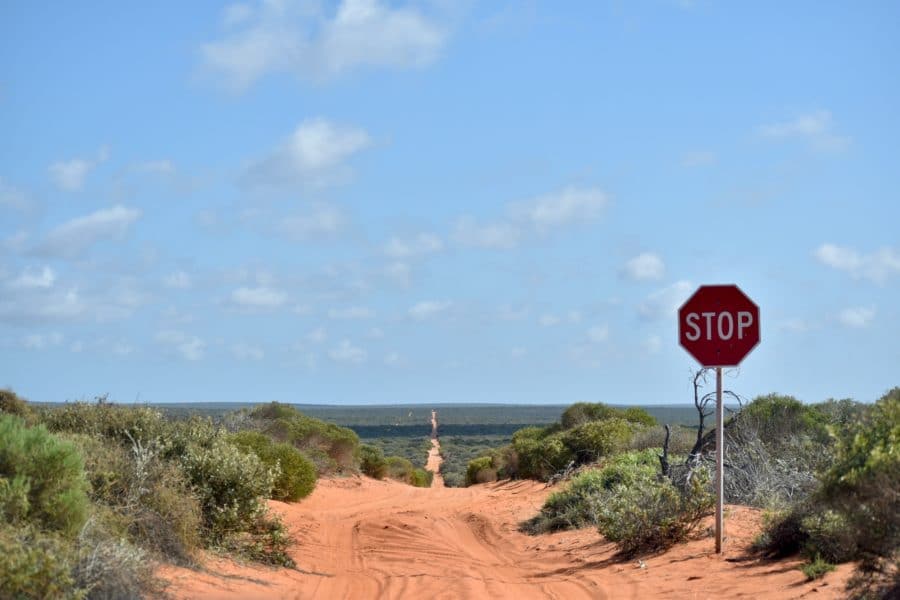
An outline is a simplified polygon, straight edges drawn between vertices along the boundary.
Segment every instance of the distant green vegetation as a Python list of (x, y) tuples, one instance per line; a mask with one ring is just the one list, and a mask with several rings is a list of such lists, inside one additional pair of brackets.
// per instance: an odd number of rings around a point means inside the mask
[(440, 452), (443, 460), (440, 471), (447, 487), (462, 487), (466, 485), (468, 466), (471, 460), (492, 451), (496, 448), (508, 444), (511, 438), (507, 435), (451, 436), (440, 436)]
[(0, 598), (131, 598), (160, 595), (161, 590), (153, 575), (154, 558), (190, 566), (199, 549), (208, 548), (270, 564), (293, 566), (287, 551), (291, 539), (278, 517), (269, 512), (265, 499), (299, 500), (313, 491), (318, 474), (358, 474), (363, 466), (375, 477), (390, 476), (412, 485), (430, 486), (432, 475), (417, 467), (424, 459), (428, 438), (396, 440), (417, 449), (416, 466), (403, 457), (385, 457), (378, 449), (362, 446), (355, 431), (305, 415), (290, 406), (271, 403), (223, 414), (216, 419), (184, 414), (172, 419), (153, 407), (112, 404), (100, 397), (98, 401), (34, 406), (5, 389), (0, 394)]

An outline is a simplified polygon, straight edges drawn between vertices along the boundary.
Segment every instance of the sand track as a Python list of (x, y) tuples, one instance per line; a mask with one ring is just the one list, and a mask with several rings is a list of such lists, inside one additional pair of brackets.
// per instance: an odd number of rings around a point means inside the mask
[(299, 541), (292, 551), (298, 570), (262, 568), (210, 556), (201, 571), (163, 566), (160, 574), (172, 583), (169, 591), (175, 598), (282, 599), (318, 598), (327, 599), (405, 598), (523, 600), (534, 598), (564, 599), (733, 598), (840, 598), (851, 567), (843, 566), (820, 582), (805, 583), (797, 560), (766, 563), (746, 559), (746, 550), (759, 528), (760, 513), (743, 507), (732, 507), (726, 521), (726, 555), (714, 556), (710, 537), (680, 545), (665, 554), (641, 557), (643, 562), (618, 560), (614, 548), (591, 529), (532, 537), (517, 532), (517, 524), (537, 512), (552, 489), (533, 481), (501, 482), (462, 489), (445, 487), (439, 472), (440, 460), (436, 413), (432, 413), (432, 446), (426, 467), (436, 473), (431, 488), (417, 488), (400, 483), (359, 477), (320, 481), (310, 497), (297, 504), (270, 502)]

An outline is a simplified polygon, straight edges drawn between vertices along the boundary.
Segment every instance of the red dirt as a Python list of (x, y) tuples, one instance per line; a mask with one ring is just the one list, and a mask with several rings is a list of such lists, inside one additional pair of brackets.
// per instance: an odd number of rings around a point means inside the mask
[(298, 540), (291, 553), (299, 568), (295, 570), (242, 565), (227, 559), (208, 557), (202, 570), (163, 566), (159, 573), (172, 584), (168, 591), (176, 598), (284, 599), (305, 598), (478, 598), (525, 600), (531, 598), (699, 599), (706, 598), (840, 598), (852, 566), (844, 565), (817, 582), (806, 582), (796, 559), (768, 563), (746, 558), (746, 550), (760, 526), (758, 510), (731, 506), (726, 514), (726, 551), (722, 557), (713, 554), (713, 539), (709, 536), (676, 546), (667, 552), (622, 562), (615, 557), (615, 548), (591, 529), (530, 537), (517, 531), (517, 523), (536, 514), (551, 489), (532, 481), (501, 482), (464, 488), (418, 488), (395, 482), (356, 477), (321, 481), (312, 495), (298, 504), (271, 503)]

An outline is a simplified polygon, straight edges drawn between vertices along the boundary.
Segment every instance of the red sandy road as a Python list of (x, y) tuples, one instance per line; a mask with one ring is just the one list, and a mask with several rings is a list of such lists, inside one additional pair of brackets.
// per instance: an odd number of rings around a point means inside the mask
[(591, 529), (532, 537), (517, 532), (517, 524), (536, 513), (551, 490), (533, 481), (504, 482), (464, 488), (417, 488), (396, 482), (357, 478), (322, 480), (313, 494), (299, 504), (272, 503), (299, 540), (292, 552), (300, 570), (273, 569), (237, 564), (225, 559), (211, 559), (203, 572), (165, 566), (160, 573), (173, 583), (168, 591), (176, 598), (354, 598), (488, 598), (492, 600), (542, 598), (579, 599), (712, 598), (839, 598), (851, 567), (847, 565), (818, 582), (806, 583), (796, 560), (767, 563), (741, 560), (759, 527), (758, 511), (732, 506), (726, 522), (727, 550), (723, 558), (713, 555), (711, 537), (693, 541), (657, 556), (643, 557), (645, 567), (615, 560), (613, 547)]

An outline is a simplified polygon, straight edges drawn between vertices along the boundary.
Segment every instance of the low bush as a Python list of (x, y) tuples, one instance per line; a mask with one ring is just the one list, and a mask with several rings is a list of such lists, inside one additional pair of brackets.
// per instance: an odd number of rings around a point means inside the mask
[(146, 551), (118, 535), (105, 529), (102, 524), (92, 519), (84, 527), (78, 537), (77, 544), (76, 560), (73, 571), (76, 586), (86, 591), (89, 599), (130, 600), (138, 600), (149, 595), (155, 596), (160, 594), (161, 590), (160, 582), (153, 577), (154, 564), (149, 558)]
[(660, 550), (685, 540), (711, 510), (715, 501), (709, 489), (709, 476), (705, 470), (697, 470), (685, 490), (678, 489), (666, 478), (649, 477), (638, 475), (632, 484), (615, 484), (604, 501), (596, 503), (596, 519), (600, 533), (609, 540), (616, 543), (623, 555), (633, 555), (638, 552)]
[(76, 585), (72, 572), (73, 568), (73, 543), (56, 533), (43, 532), (26, 525), (14, 525), (0, 521), (0, 597), (27, 600), (42, 600), (47, 598), (80, 599), (86, 597), (86, 590)]
[(617, 485), (631, 486), (639, 480), (652, 478), (656, 474), (658, 461), (653, 450), (641, 452), (629, 452), (606, 459), (600, 468), (594, 468), (583, 471), (574, 476), (564, 489), (552, 493), (547, 499), (539, 514), (525, 522), (519, 527), (522, 531), (532, 534), (597, 525), (596, 518), (597, 504), (604, 503)]
[(414, 468), (411, 462), (407, 459), (400, 457), (392, 456), (385, 459), (387, 472), (386, 476), (392, 479), (405, 483), (411, 484), (413, 481), (413, 476)]
[(497, 480), (497, 470), (493, 465), (493, 460), (491, 456), (484, 456), (469, 461), (466, 473), (466, 486), (476, 484), (485, 483)]
[(231, 434), (228, 438), (230, 442), (246, 452), (252, 452), (269, 468), (277, 468), (279, 472), (274, 482), (271, 495), (273, 499), (284, 501), (295, 501), (307, 496), (313, 491), (316, 481), (316, 470), (314, 464), (295, 448), (285, 443), (276, 443), (269, 437), (259, 432), (250, 430)]
[(359, 456), (360, 468), (363, 474), (376, 479), (383, 479), (387, 474), (387, 465), (384, 454), (381, 449), (375, 446), (366, 444), (362, 444), (359, 448), (358, 454)]
[(418, 487), (422, 487), (426, 488), (431, 486), (434, 474), (430, 471), (419, 468), (413, 469), (411, 485)]
[(808, 581), (812, 581), (821, 578), (827, 573), (835, 570), (835, 565), (824, 560), (818, 556), (815, 559), (802, 565), (800, 569), (806, 576)]
[(804, 501), (768, 520), (756, 546), (757, 550), (771, 556), (782, 556), (799, 552), (812, 559), (817, 557), (829, 562), (841, 562), (857, 559), (893, 558), (900, 546), (900, 474), (900, 388), (894, 388), (875, 403), (860, 422), (848, 428), (838, 439), (831, 465), (821, 475), (819, 488)]
[(247, 413), (250, 422), (253, 426), (277, 440), (292, 445), (308, 456), (315, 464), (319, 475), (333, 473), (355, 473), (358, 469), (358, 459), (359, 438), (353, 430), (306, 416), (289, 405), (273, 402), (255, 407)]
[(112, 439), (124, 445), (130, 445), (134, 439), (145, 444), (162, 438), (169, 425), (159, 410), (146, 406), (127, 406), (108, 402), (105, 397), (100, 397), (94, 403), (82, 402), (69, 403), (46, 411), (41, 420), (50, 431), (80, 433)]
[(72, 444), (62, 441), (48, 432), (42, 425), (28, 428), (20, 417), (0, 414), (0, 508), (7, 523), (31, 523), (42, 529), (57, 531), (70, 536), (75, 534), (86, 520), (89, 506), (82, 458)]
[(221, 543), (229, 535), (245, 531), (247, 524), (255, 521), (266, 510), (261, 498), (270, 497), (273, 484), (279, 473), (279, 469), (266, 467), (254, 454), (243, 452), (223, 439), (219, 439), (210, 448), (192, 447), (187, 450), (182, 460), (182, 465), (200, 502), (205, 534), (212, 543)]
[(0, 389), (0, 414), (4, 413), (17, 416), (23, 419), (29, 425), (34, 424), (36, 417), (35, 412), (28, 404), (25, 400), (21, 398), (10, 389)]

